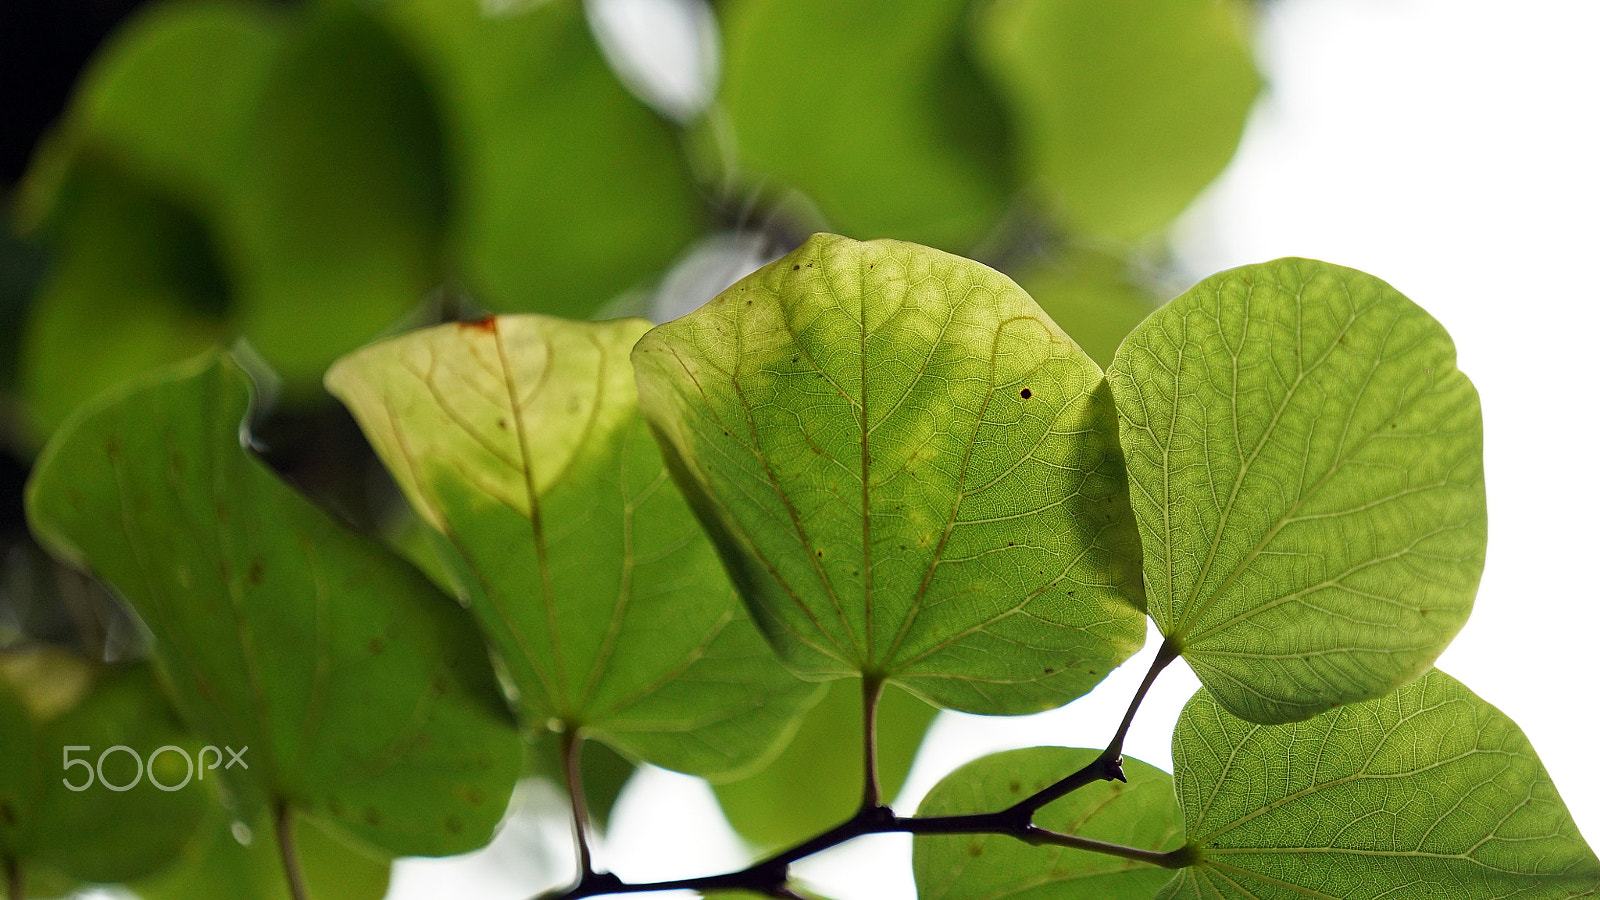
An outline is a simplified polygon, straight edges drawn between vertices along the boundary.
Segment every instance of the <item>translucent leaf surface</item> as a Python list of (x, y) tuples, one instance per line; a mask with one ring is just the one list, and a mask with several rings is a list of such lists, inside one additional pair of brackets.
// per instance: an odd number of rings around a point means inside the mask
[(520, 747), (475, 631), (463, 611), (411, 567), (380, 547), (346, 531), (281, 482), (240, 447), (240, 425), (250, 401), (248, 383), (231, 361), (211, 354), (127, 386), (83, 410), (59, 432), (36, 464), (28, 494), (29, 524), (51, 550), (93, 570), (126, 597), (153, 634), (158, 663), (181, 714), (206, 742), (240, 749), (249, 768), (224, 769), (251, 819), (267, 804), (285, 804), (396, 854), (440, 855), (480, 847), (500, 818), (521, 765)]
[(1478, 900), (1588, 897), (1600, 892), (1600, 861), (1585, 843), (1530, 744), (1512, 721), (1437, 669), (1385, 698), (1340, 709), (1294, 725), (1260, 726), (1235, 718), (1202, 689), (1181, 713), (1173, 745), (1177, 787), (1190, 843), (1199, 847), (1202, 861), (1182, 872), (1161, 894), (1162, 898), (1397, 900), (1443, 897)]
[(985, 233), (1002, 211), (1009, 187), (1003, 124), (998, 105), (968, 59), (963, 35), (969, 4), (964, 0), (913, 0), (772, 2), (741, 0), (723, 4), (727, 55), (721, 100), (733, 130), (740, 178), (760, 183), (768, 177), (798, 189), (815, 201), (833, 226), (845, 233), (912, 240), (952, 250), (965, 250)]
[(1146, 236), (1175, 217), (1223, 168), (1233, 154), (1261, 80), (1251, 60), (1247, 8), (1235, 0), (1155, 0), (1134, 5), (1085, 0), (1009, 0), (981, 5), (977, 51), (1014, 121), (1021, 172), (1058, 220), (1069, 229), (1130, 239)]
[(888, 677), (940, 705), (978, 713), (1013, 714), (1055, 707), (1085, 692), (1140, 645), (1143, 638), (1137, 544), (1128, 509), (1108, 390), (1097, 367), (1007, 278), (981, 265), (923, 247), (892, 241), (862, 243), (820, 234), (795, 251), (736, 284), (699, 311), (651, 331), (634, 352), (643, 408), (669, 449), (759, 624), (792, 665), (820, 677), (867, 673)]
[(587, 317), (613, 296), (666, 265), (703, 229), (705, 213), (672, 128), (626, 91), (607, 66), (587, 26), (578, 0), (506, 4), (461, 0), (403, 0), (387, 9), (418, 50), (446, 118), (447, 139), (458, 171), (452, 229), (457, 256), (481, 302), (494, 309)]
[(1288, 259), (1226, 271), (1203, 281), (1146, 320), (1122, 345), (1110, 370), (1143, 550), (1150, 614), (1222, 705), (1251, 721), (1280, 722), (1306, 718), (1330, 707), (1377, 697), (1426, 671), (1467, 617), (1483, 563), (1486, 535), (1480, 414), (1476, 391), (1455, 366), (1454, 346), (1440, 324), (1384, 282), (1360, 272), (1314, 261)]
[(578, 728), (632, 756), (693, 774), (721, 776), (763, 758), (816, 689), (785, 671), (754, 629), (687, 505), (672, 483), (638, 409), (628, 351), (649, 325), (641, 320), (579, 323), (538, 316), (504, 316), (482, 322), (439, 326), (373, 345), (342, 360), (328, 375), (328, 387), (352, 410), (419, 516), (442, 536), (441, 550), (514, 684), (524, 719), (534, 728)]
[[(57, 650), (21, 650), (0, 654), (0, 854), (0, 859), (17, 859), (23, 870), (45, 883), (53, 879), (65, 884), (119, 881), (146, 875), (172, 863), (195, 831), (206, 805), (202, 789), (193, 784), (174, 791), (163, 791), (147, 780), (144, 761), (155, 755), (149, 775), (173, 787), (184, 783), (183, 753), (192, 757), (198, 746), (183, 730), (160, 692), (148, 665), (106, 669)], [(67, 758), (79, 760), (90, 768), (64, 763)], [(71, 790), (65, 782), (87, 788)]]
[[(923, 835), (915, 838), (913, 864), (919, 898), (934, 900), (1145, 900), (1171, 878), (1170, 870), (1127, 859), (1058, 846), (1033, 846), (1005, 835)], [(1148, 850), (1167, 851), (1182, 845), (1183, 822), (1168, 773), (1128, 757), (1123, 761), (1127, 782), (1097, 782), (1046, 805), (1035, 814), (1034, 824), (1052, 831)], [(917, 811), (919, 816), (972, 814), (1000, 811), (1077, 771), (1100, 755), (1097, 750), (1041, 747), (1000, 752), (970, 762), (945, 777), (926, 797)]]
[[(753, 776), (713, 786), (722, 810), (738, 834), (763, 847), (776, 848), (794, 845), (849, 818), (859, 807), (863, 793), (860, 683), (852, 679), (828, 683), (825, 697), (805, 715), (794, 738), (774, 760)], [(877, 708), (877, 757), (880, 794), (891, 802), (901, 789), (923, 739), (937, 712), (933, 707), (895, 687), (887, 685)]]

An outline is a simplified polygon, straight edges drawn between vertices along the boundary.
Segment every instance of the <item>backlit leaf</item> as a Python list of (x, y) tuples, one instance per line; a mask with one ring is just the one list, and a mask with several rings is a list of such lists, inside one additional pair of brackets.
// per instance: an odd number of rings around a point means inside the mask
[(1137, 552), (1107, 388), (1098, 368), (1008, 279), (978, 263), (894, 240), (863, 243), (819, 234), (793, 253), (751, 274), (698, 311), (646, 334), (634, 353), (643, 408), (657, 429), (763, 630), (794, 667), (818, 677), (878, 674), (942, 706), (987, 714), (1015, 714), (1055, 707), (1087, 691), (1142, 643), (1143, 633)]
[[(773, 761), (753, 776), (713, 786), (720, 805), (729, 822), (741, 836), (763, 847), (776, 848), (796, 844), (845, 820), (857, 811), (862, 797), (863, 754), (861, 732), (862, 716), (859, 680), (828, 682), (824, 698), (805, 715), (793, 739)], [(891, 685), (886, 687), (877, 707), (876, 746), (880, 794), (889, 803), (898, 794), (937, 709)]]
[(708, 777), (728, 774), (767, 755), (815, 689), (787, 673), (754, 629), (681, 495), (675, 490), (638, 408), (627, 352), (649, 325), (640, 319), (585, 324), (538, 316), (506, 316), (427, 329), (367, 347), (341, 361), (328, 375), (328, 388), (352, 410), (419, 516), (439, 534), (442, 559), (462, 586), (517, 690), (524, 721), (535, 730), (578, 728), (633, 757)]
[(1338, 705), (1379, 697), (1427, 670), (1467, 617), (1482, 566), (1486, 539), (1481, 424), (1476, 391), (1455, 365), (1454, 346), (1439, 323), (1388, 285), (1364, 273), (1314, 261), (1288, 259), (1226, 271), (1205, 280), (1146, 320), (1122, 345), (1110, 370), (1143, 550), (1150, 614), (1218, 700), (1234, 714), (1258, 722), (1294, 721)]
[(1176, 216), (1231, 158), (1262, 80), (1251, 61), (1247, 8), (1237, 0), (1149, 0), (1134, 5), (1096, 0), (1004, 0), (982, 4), (976, 49), (1015, 123), (1020, 170), (1050, 211), (1067, 229), (1130, 239), (1144, 237)]
[(910, 240), (963, 251), (983, 236), (1002, 212), (1009, 184), (1003, 122), (998, 105), (968, 59), (964, 33), (968, 20), (968, 0), (803, 0), (739, 0), (722, 5), (727, 56), (721, 101), (733, 130), (739, 178), (763, 187), (765, 178), (798, 189), (817, 203), (832, 226), (845, 233)]
[[(921, 899), (934, 900), (1145, 900), (1171, 879), (1171, 871), (1141, 862), (1061, 846), (1034, 846), (1005, 835), (919, 835), (914, 840), (914, 871)], [(1182, 845), (1183, 824), (1170, 775), (1139, 760), (1123, 759), (1126, 782), (1096, 782), (1040, 808), (1033, 823), (1050, 831), (1148, 850), (1167, 851)], [(1067, 776), (1093, 761), (1101, 751), (1039, 746), (993, 754), (963, 765), (936, 785), (919, 807), (918, 816), (974, 814), (1000, 811)]]
[(1161, 898), (1396, 900), (1447, 897), (1457, 900), (1486, 900), (1589, 897), (1600, 891), (1600, 862), (1583, 840), (1529, 742), (1513, 722), (1448, 676), (1435, 670), (1389, 696), (1290, 725), (1260, 726), (1233, 717), (1203, 688), (1180, 715), (1173, 746), (1177, 788), (1189, 841), (1202, 857), (1162, 891)]
[(250, 403), (249, 383), (229, 360), (210, 354), (130, 384), (84, 409), (59, 431), (36, 465), (28, 492), (29, 523), (52, 551), (94, 571), (126, 597), (152, 633), (159, 666), (182, 716), (207, 743), (240, 749), (249, 768), (224, 769), (249, 821), (263, 813), (262, 806), (282, 804), (395, 854), (441, 855), (480, 847), (499, 820), (521, 766), (521, 751), (475, 630), (463, 611), (410, 566), (375, 544), (348, 532), (280, 481), (240, 446), (240, 425)]

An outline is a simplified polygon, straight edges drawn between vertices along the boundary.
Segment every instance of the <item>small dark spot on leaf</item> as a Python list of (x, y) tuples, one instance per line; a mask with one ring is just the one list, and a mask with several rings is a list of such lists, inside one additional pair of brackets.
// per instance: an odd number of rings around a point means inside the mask
[(1008, 786), (1010, 793), (1015, 794), (1019, 794), (1021, 791), (1021, 783), (1013, 779)]
[(820, 560), (824, 555), (823, 550), (819, 549), (816, 551), (816, 555)]
[(813, 267), (814, 264), (812, 262), (808, 262), (806, 265), (807, 268)]
[(475, 788), (468, 788), (465, 792), (464, 796), (468, 803), (472, 805), (480, 805), (483, 801), (483, 796), (481, 792)]
[(1008, 542), (1007, 547), (1012, 547), (1016, 546), (1015, 541), (1010, 541), (1012, 542)]
[(453, 815), (446, 818), (445, 823), (447, 830), (454, 834), (459, 834), (463, 828), (459, 818)]
[(1098, 671), (1092, 669), (1088, 670), (1087, 669), (1089, 675), (1096, 675)]
[(382, 817), (375, 808), (367, 807), (364, 813), (364, 817), (367, 824), (373, 827), (378, 827), (382, 821)]
[(1075, 596), (1075, 591), (1071, 590), (1067, 591), (1067, 596), (1071, 597)]
[(497, 320), (494, 314), (474, 321), (464, 322), (460, 323), (460, 326), (465, 329), (472, 329), (482, 331), (488, 333), (497, 333)]
[(502, 430), (508, 430), (508, 424), (506, 418), (498, 418), (497, 421), (497, 426)]
[(753, 305), (753, 300), (747, 299), (746, 304), (747, 308)]
[(1051, 675), (1055, 674), (1055, 669), (1047, 667), (1043, 670), (1045, 675)]
[(1338, 701), (1331, 701), (1329, 704), (1330, 709), (1338, 707), (1340, 705)]
[(1033, 395), (1031, 388), (1023, 387), (1019, 393), (1020, 397), (1025, 400), (1030, 399)]
[(246, 579), (249, 584), (254, 585), (258, 585), (262, 583), (264, 576), (263, 560), (259, 557), (255, 557), (251, 562), (247, 572)]
[(875, 264), (869, 264), (869, 269), (871, 269), (875, 268)]
[(798, 357), (794, 357), (790, 360), (792, 364), (797, 364), (799, 361)]
[(981, 843), (974, 843), (969, 846), (967, 853), (968, 853), (969, 857), (976, 858), (982, 856), (982, 847)]
[(797, 270), (800, 268), (799, 264), (794, 264), (792, 267), (793, 270)]

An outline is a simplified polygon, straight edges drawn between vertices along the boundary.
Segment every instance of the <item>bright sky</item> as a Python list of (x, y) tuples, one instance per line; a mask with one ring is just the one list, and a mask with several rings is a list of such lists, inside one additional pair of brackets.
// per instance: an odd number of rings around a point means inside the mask
[[(1600, 767), (1594, 766), (1600, 590), (1583, 567), (1600, 543), (1600, 476), (1595, 467), (1596, 359), (1600, 352), (1600, 291), (1590, 270), (1600, 247), (1600, 86), (1600, 5), (1586, 0), (1525, 0), (1515, 5), (1468, 0), (1279, 0), (1264, 20), (1260, 59), (1272, 84), (1233, 166), (1183, 222), (1180, 250), (1193, 276), (1286, 255), (1308, 256), (1362, 269), (1390, 282), (1441, 320), (1457, 340), (1461, 365), (1481, 392), (1485, 422), (1491, 547), (1475, 613), (1439, 665), (1516, 720), (1529, 735), (1587, 839), (1600, 842)], [(651, 771), (625, 794), (603, 859), (628, 878), (643, 879), (707, 873), (739, 862), (739, 845), (719, 827), (708, 793), (691, 779)], [(949, 768), (983, 753), (1019, 745), (1104, 743), (1148, 661), (1153, 645), (1083, 701), (1026, 721), (942, 717), (901, 799), (914, 802)], [(893, 837), (858, 843), (797, 869), (834, 900), (911, 898), (906, 839)], [(1197, 683), (1180, 663), (1163, 675), (1130, 737), (1127, 753), (1170, 769), (1170, 726)], [(402, 868), (390, 900), (465, 895), (459, 870), (423, 862)], [(472, 892), (474, 900), (525, 897), (527, 892), (501, 882)], [(524, 834), (562, 839), (559, 822)], [(565, 872), (564, 848), (544, 865)]]

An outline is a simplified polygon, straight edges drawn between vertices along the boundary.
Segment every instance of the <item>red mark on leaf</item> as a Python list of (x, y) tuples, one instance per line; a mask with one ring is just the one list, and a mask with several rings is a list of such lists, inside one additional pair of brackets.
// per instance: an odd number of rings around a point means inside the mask
[(460, 322), (462, 328), (479, 330), (491, 334), (497, 333), (497, 318), (493, 314), (480, 319), (473, 321)]

